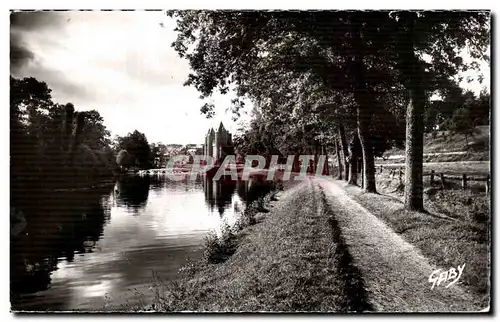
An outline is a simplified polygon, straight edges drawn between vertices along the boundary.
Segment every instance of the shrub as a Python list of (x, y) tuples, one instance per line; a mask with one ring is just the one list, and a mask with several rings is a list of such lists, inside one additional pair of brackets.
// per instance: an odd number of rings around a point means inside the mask
[(203, 260), (208, 263), (214, 264), (223, 262), (229, 258), (236, 250), (236, 236), (234, 233), (232, 228), (226, 223), (224, 223), (221, 228), (221, 232), (220, 237), (213, 231), (208, 234), (205, 238), (205, 249), (203, 255)]

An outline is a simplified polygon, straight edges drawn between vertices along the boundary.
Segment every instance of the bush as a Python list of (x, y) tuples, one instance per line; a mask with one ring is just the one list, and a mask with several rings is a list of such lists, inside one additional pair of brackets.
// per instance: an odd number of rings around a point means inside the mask
[(221, 232), (220, 237), (213, 231), (208, 234), (205, 238), (205, 249), (203, 255), (203, 260), (208, 263), (215, 264), (223, 262), (227, 260), (236, 250), (237, 243), (236, 242), (236, 236), (231, 227), (226, 223), (224, 223), (221, 228)]

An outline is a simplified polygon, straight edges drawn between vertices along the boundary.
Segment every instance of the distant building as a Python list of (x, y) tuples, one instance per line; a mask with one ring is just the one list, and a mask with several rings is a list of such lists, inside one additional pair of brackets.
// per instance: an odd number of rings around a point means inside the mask
[(205, 137), (205, 142), (203, 148), (203, 152), (204, 156), (210, 156), (214, 158), (214, 164), (221, 164), (224, 159), (226, 155), (234, 154), (234, 147), (232, 139), (232, 134), (225, 129), (222, 122), (221, 122), (219, 127), (217, 131), (212, 128), (208, 131)]

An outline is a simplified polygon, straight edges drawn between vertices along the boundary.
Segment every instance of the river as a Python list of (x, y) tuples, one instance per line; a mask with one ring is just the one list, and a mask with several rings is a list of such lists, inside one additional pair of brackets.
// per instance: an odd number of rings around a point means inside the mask
[(205, 237), (210, 230), (217, 230), (224, 221), (230, 224), (234, 222), (247, 201), (252, 199), (249, 181), (213, 181), (201, 175), (195, 180), (172, 181), (165, 177), (130, 176), (121, 179), (113, 186), (78, 192), (39, 193), (36, 197), (31, 198), (25, 210), (28, 225), (20, 234), (11, 237), (11, 303), (14, 310), (87, 310), (119, 310), (141, 303), (150, 304), (154, 293), (150, 290), (154, 272), (163, 279), (175, 279), (178, 271), (189, 259), (196, 260), (200, 258)]

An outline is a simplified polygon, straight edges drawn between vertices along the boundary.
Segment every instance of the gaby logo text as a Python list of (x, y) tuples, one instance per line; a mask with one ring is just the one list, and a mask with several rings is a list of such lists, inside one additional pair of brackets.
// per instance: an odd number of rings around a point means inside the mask
[(448, 270), (444, 271), (440, 269), (433, 271), (429, 277), (429, 282), (432, 283), (431, 289), (433, 289), (436, 285), (439, 286), (443, 283), (449, 283), (444, 287), (447, 288), (456, 283), (460, 278), (464, 270), (465, 264), (461, 266), (459, 265), (456, 269), (453, 267)]

